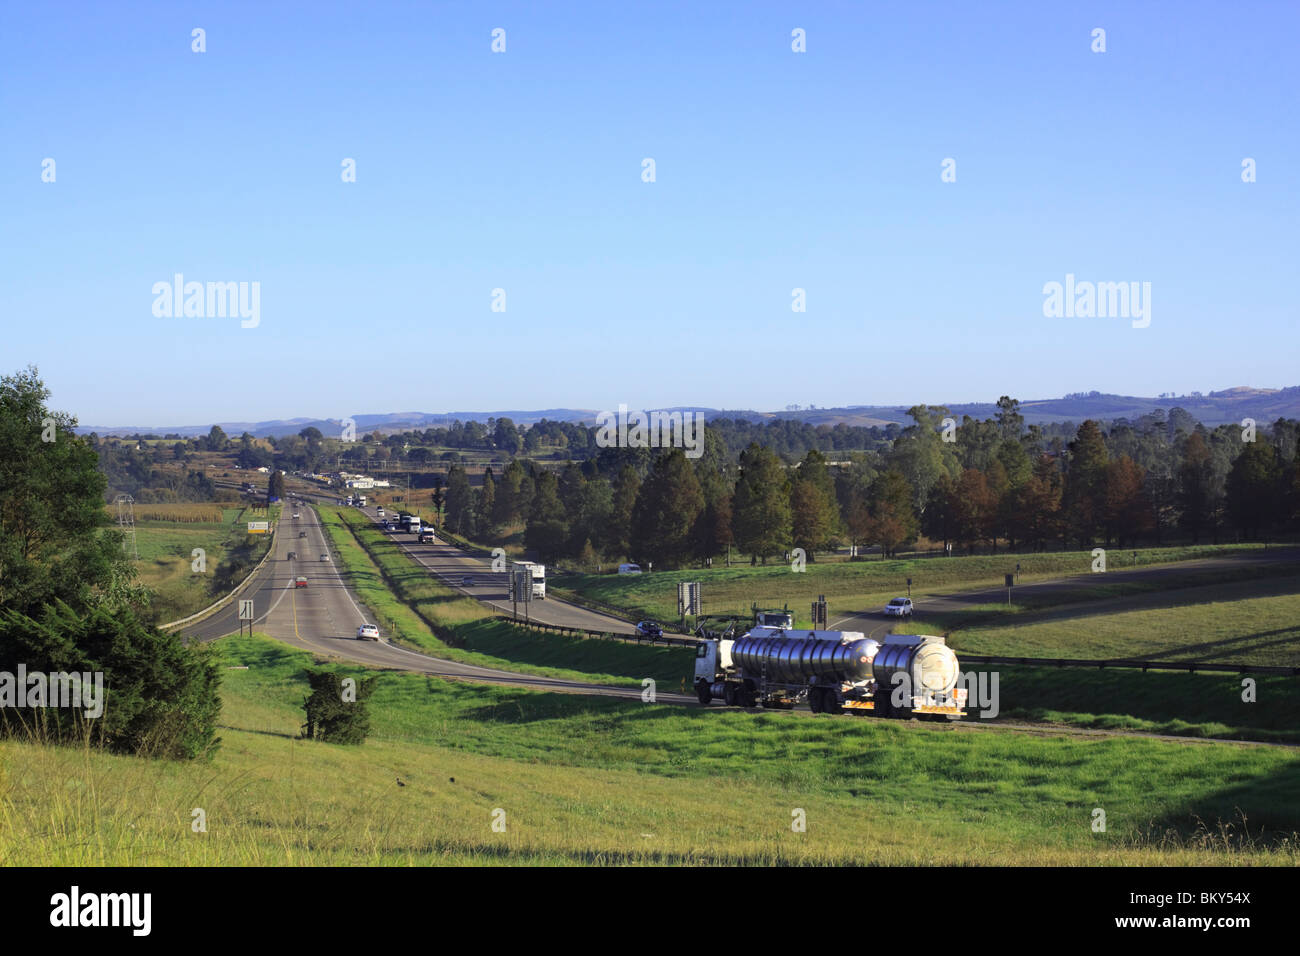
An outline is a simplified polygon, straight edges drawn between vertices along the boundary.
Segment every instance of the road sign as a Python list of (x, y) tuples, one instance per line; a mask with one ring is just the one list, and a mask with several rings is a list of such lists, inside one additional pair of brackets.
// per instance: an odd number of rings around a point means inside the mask
[(824, 595), (819, 595), (819, 599), (812, 603), (811, 607), (813, 624), (813, 629), (825, 629), (827, 625), (828, 614), (827, 603)]
[(254, 618), (254, 604), (253, 600), (239, 600), (239, 610), (238, 619), (241, 621), (252, 621)]
[(247, 524), (249, 534), (264, 533), (269, 533), (270, 523), (268, 522), (258, 522), (250, 521)]
[(533, 596), (532, 577), (531, 568), (515, 568), (512, 577), (512, 588), (514, 601), (531, 602)]
[(697, 616), (702, 613), (702, 588), (700, 582), (684, 582), (678, 582), (678, 608), (679, 618), (686, 615)]

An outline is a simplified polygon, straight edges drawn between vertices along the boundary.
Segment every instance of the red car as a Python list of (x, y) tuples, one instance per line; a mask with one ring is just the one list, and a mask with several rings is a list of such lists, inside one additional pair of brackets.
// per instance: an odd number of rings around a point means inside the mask
[(294, 586), (296, 588), (306, 588), (308, 585), (307, 578), (299, 576), (295, 579)]

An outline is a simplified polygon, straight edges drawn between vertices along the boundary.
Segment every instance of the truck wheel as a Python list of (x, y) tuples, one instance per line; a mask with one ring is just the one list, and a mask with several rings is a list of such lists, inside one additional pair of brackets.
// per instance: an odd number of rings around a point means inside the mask
[(833, 690), (825, 689), (823, 699), (823, 712), (830, 714), (840, 714), (843, 708)]
[(823, 712), (822, 699), (822, 688), (814, 687), (810, 689), (808, 697), (809, 708), (812, 713), (817, 714)]
[(882, 693), (878, 690), (875, 699), (875, 704), (874, 713), (879, 717), (886, 719), (893, 717), (893, 710), (887, 693)]
[(702, 706), (707, 706), (711, 702), (712, 696), (709, 684), (705, 681), (698, 681), (696, 687), (697, 699)]
[(757, 697), (756, 690), (749, 686), (744, 686), (737, 695), (740, 706), (747, 708), (752, 708), (756, 706), (757, 702)]
[(728, 681), (724, 686), (724, 703), (728, 706), (736, 706), (737, 702), (736, 685)]

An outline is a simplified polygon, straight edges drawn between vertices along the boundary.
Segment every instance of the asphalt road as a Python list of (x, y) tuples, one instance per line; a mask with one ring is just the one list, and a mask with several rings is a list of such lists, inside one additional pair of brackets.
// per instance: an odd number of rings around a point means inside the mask
[[(509, 599), (508, 574), (504, 571), (494, 573), (489, 562), (445, 543), (419, 543), (416, 535), (393, 530), (387, 534), (417, 562), (426, 568), (444, 584), (472, 597), (500, 612), (509, 615), (513, 613), (513, 605)], [(539, 623), (621, 634), (635, 634), (635, 624), (548, 596), (545, 600), (532, 600), (527, 609), (528, 618)], [(377, 507), (359, 509), (378, 526)], [(461, 583), (466, 576), (472, 577), (473, 585), (465, 586)], [(525, 608), (521, 603), (518, 614), (521, 621), (525, 615)]]
[[(375, 623), (344, 582), (316, 511), (310, 507), (299, 508), (300, 519), (293, 519), (293, 505), (286, 502), (275, 539), (273, 555), (240, 598), (254, 600), (254, 629), (288, 644), (327, 657), (342, 658), (371, 667), (402, 670), (453, 679), (462, 679), (541, 690), (640, 699), (642, 689), (613, 686), (529, 675), (440, 659), (389, 643), (357, 640), (356, 633), (361, 623)], [(236, 602), (230, 607), (182, 632), (188, 639), (211, 640), (239, 631)], [(656, 702), (679, 704), (696, 703), (694, 696), (657, 691)], [(307, 578), (306, 588), (295, 588), (294, 579), (300, 576)]]

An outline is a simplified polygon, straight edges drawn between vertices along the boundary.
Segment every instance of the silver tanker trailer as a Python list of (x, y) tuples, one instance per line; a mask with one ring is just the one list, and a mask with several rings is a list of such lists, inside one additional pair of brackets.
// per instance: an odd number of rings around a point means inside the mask
[(814, 713), (860, 712), (886, 716), (932, 715), (938, 719), (963, 717), (968, 691), (961, 686), (958, 658), (942, 637), (923, 635), (887, 635), (882, 643), (865, 637), (861, 632), (806, 630), (759, 626), (737, 639), (704, 640), (699, 644), (695, 666), (695, 689), (700, 703), (706, 705), (716, 698), (731, 706), (790, 708), (805, 700)]

